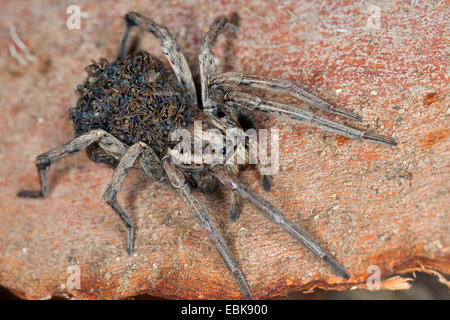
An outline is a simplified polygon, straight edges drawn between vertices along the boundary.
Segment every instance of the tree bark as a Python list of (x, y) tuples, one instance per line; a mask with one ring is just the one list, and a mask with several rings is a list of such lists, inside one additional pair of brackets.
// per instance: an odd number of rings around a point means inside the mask
[[(277, 225), (270, 223), (246, 202), (237, 222), (228, 221), (231, 195), (224, 190), (216, 196), (198, 195), (210, 211), (241, 267), (255, 298), (263, 298), (316, 288), (334, 289), (367, 288), (367, 282), (379, 269), (382, 289), (408, 288), (408, 279), (396, 276), (413, 269), (450, 274), (449, 180), (450, 174), (448, 49), (448, 6), (446, 2), (377, 1), (374, 7), (360, 1), (327, 1), (323, 6), (315, 2), (291, 1), (164, 1), (134, 0), (121, 2), (101, 1), (85, 2), (80, 9), (90, 15), (81, 19), (81, 29), (69, 30), (66, 25), (66, 4), (47, 1), (1, 1), (0, 23), (3, 31), (14, 25), (19, 36), (36, 59), (24, 66), (5, 49), (0, 52), (2, 67), (0, 93), (0, 284), (23, 298), (46, 298), (57, 296), (85, 299), (126, 298), (141, 294), (178, 298), (239, 298), (241, 294), (230, 272), (179, 196), (169, 185), (149, 181), (136, 170), (131, 170), (118, 197), (137, 225), (135, 254), (129, 256), (125, 250), (126, 231), (120, 219), (103, 200), (102, 195), (112, 175), (112, 168), (91, 162), (83, 151), (57, 163), (50, 171), (51, 194), (45, 199), (23, 199), (16, 197), (19, 191), (39, 188), (34, 163), (36, 156), (73, 138), (68, 111), (78, 100), (74, 88), (86, 78), (85, 66), (104, 57), (113, 61), (124, 27), (123, 16), (129, 11), (137, 11), (166, 26), (176, 37), (198, 81), (197, 55), (201, 38), (217, 15), (240, 14), (238, 33), (221, 36), (214, 50), (220, 62), (219, 71), (239, 71), (286, 79), (333, 104), (361, 114), (364, 122), (352, 125), (398, 140), (397, 147), (387, 147), (349, 139), (281, 119), (255, 114), (260, 126), (280, 129), (280, 170), (273, 178), (272, 192), (264, 192), (256, 170), (248, 169), (239, 176), (256, 193), (270, 201), (288, 217), (311, 234), (347, 268), (351, 278), (347, 281), (333, 275), (326, 265), (303, 248)], [(158, 57), (163, 57), (157, 43), (150, 34), (143, 34), (142, 47)], [(0, 39), (0, 47), (6, 48), (13, 43), (6, 31)], [(79, 271), (80, 288), (72, 281)]]

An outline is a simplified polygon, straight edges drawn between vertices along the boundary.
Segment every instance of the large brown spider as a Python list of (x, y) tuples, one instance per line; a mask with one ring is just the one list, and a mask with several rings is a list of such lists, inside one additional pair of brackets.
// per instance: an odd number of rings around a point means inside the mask
[[(285, 117), (345, 136), (395, 146), (395, 141), (372, 135), (352, 127), (331, 121), (305, 110), (285, 104), (264, 100), (252, 94), (231, 90), (232, 87), (255, 88), (291, 96), (318, 109), (353, 120), (361, 121), (361, 117), (345, 110), (339, 109), (308, 93), (288, 81), (233, 72), (216, 75), (212, 48), (219, 34), (227, 28), (233, 30), (237, 27), (222, 16), (216, 19), (202, 41), (199, 57), (201, 80), (201, 108), (197, 102), (196, 90), (189, 67), (176, 42), (168, 30), (137, 13), (131, 12), (125, 16), (126, 30), (121, 41), (117, 59), (112, 64), (103, 59), (87, 67), (88, 76), (83, 85), (77, 86), (80, 97), (75, 108), (71, 112), (76, 138), (69, 142), (38, 156), (36, 162), (41, 187), (41, 191), (23, 191), (18, 194), (22, 197), (46, 197), (49, 191), (48, 174), (49, 166), (66, 156), (85, 149), (92, 160), (113, 165), (115, 169), (112, 179), (104, 194), (104, 199), (122, 219), (127, 228), (126, 248), (128, 253), (132, 253), (135, 225), (125, 210), (117, 201), (117, 194), (130, 167), (140, 168), (153, 180), (163, 182), (167, 178), (194, 212), (198, 223), (205, 231), (233, 274), (244, 296), (251, 299), (251, 291), (237, 263), (219, 230), (214, 226), (208, 212), (191, 191), (195, 186), (205, 193), (215, 192), (217, 181), (233, 191), (233, 203), (229, 219), (234, 220), (239, 216), (239, 202), (241, 198), (249, 200), (269, 220), (276, 223), (314, 254), (325, 261), (338, 276), (348, 279), (348, 274), (341, 265), (302, 229), (283, 216), (281, 212), (268, 202), (255, 195), (237, 180), (237, 174), (244, 165), (232, 164), (217, 164), (189, 166), (176, 164), (168, 154), (168, 150), (176, 143), (169, 139), (170, 133), (177, 129), (193, 130), (193, 121), (201, 121), (204, 128), (214, 128), (224, 132), (228, 128), (255, 127), (252, 118), (246, 110), (256, 110)], [(158, 40), (173, 69), (168, 70), (159, 59), (143, 51), (130, 52), (130, 30), (135, 26), (151, 32)], [(270, 180), (263, 175), (263, 185), (266, 190), (270, 190)]]

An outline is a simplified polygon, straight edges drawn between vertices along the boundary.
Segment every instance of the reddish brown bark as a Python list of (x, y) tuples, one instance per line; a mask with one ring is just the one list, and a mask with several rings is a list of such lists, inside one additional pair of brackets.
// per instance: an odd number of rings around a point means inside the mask
[[(112, 174), (111, 168), (89, 161), (84, 151), (56, 164), (50, 172), (51, 192), (46, 200), (18, 199), (17, 191), (39, 187), (33, 160), (37, 155), (72, 138), (72, 128), (66, 113), (76, 102), (75, 86), (85, 79), (84, 67), (93, 59), (114, 57), (123, 28), (122, 18), (127, 11), (137, 11), (168, 27), (177, 38), (196, 76), (198, 72), (196, 55), (201, 37), (216, 16), (239, 12), (240, 28), (236, 36), (221, 37), (215, 50), (224, 70), (235, 70), (289, 79), (324, 99), (357, 112), (365, 118), (360, 127), (397, 139), (399, 145), (392, 148), (351, 140), (275, 118), (258, 117), (259, 124), (280, 129), (280, 172), (273, 178), (273, 191), (264, 193), (255, 170), (247, 170), (241, 177), (250, 187), (282, 210), (288, 217), (307, 230), (348, 269), (352, 279), (343, 281), (275, 225), (269, 223), (246, 203), (241, 219), (234, 223), (228, 222), (229, 193), (211, 198), (198, 194), (211, 211), (240, 265), (257, 299), (315, 287), (341, 289), (365, 288), (369, 265), (378, 265), (384, 278), (420, 267), (450, 274), (449, 213), (449, 122), (448, 43), (445, 31), (448, 21), (448, 3), (403, 2), (379, 1), (380, 23), (377, 29), (376, 12), (360, 1), (328, 1), (320, 6), (314, 2), (292, 1), (134, 1), (117, 3), (109, 1), (82, 2), (81, 9), (90, 15), (81, 21), (81, 30), (67, 30), (66, 4), (40, 0), (39, 8), (33, 1), (2, 1), (0, 48), (6, 48), (12, 42), (7, 31), (12, 24), (38, 61), (22, 67), (6, 50), (1, 50), (0, 123), (0, 284), (24, 298), (42, 298), (56, 296), (79, 298), (123, 298), (143, 294), (181, 298), (238, 298), (241, 292), (204, 232), (195, 224), (191, 213), (169, 185), (150, 182), (132, 170), (118, 199), (129, 209), (137, 225), (136, 254), (129, 257), (125, 251), (125, 230), (120, 220), (104, 202), (101, 196)], [(80, 266), (81, 289), (67, 289), (66, 285), (70, 265)], [(155, 41), (149, 34), (141, 45), (157, 56), (163, 56)], [(403, 287), (406, 281), (396, 278), (382, 284), (387, 288)]]

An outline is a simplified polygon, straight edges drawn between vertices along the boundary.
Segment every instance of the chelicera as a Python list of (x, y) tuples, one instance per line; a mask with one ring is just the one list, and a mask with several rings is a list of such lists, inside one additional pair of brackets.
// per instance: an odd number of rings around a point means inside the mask
[[(234, 72), (216, 74), (215, 60), (212, 49), (219, 34), (227, 29), (234, 31), (237, 25), (223, 17), (218, 17), (202, 40), (199, 58), (201, 82), (201, 104), (197, 100), (196, 88), (189, 67), (175, 40), (166, 28), (137, 13), (131, 12), (125, 16), (126, 30), (121, 42), (116, 60), (110, 63), (104, 59), (87, 67), (88, 76), (84, 83), (78, 87), (79, 99), (71, 114), (76, 137), (71, 141), (38, 156), (36, 162), (41, 187), (40, 191), (23, 191), (18, 194), (22, 197), (46, 197), (49, 191), (48, 172), (50, 165), (66, 156), (86, 149), (91, 160), (110, 164), (115, 168), (113, 176), (104, 194), (104, 199), (122, 219), (127, 228), (126, 250), (133, 253), (133, 240), (136, 226), (125, 209), (117, 202), (117, 195), (128, 170), (133, 167), (141, 169), (153, 180), (163, 182), (168, 180), (192, 210), (200, 226), (206, 232), (231, 272), (245, 297), (252, 298), (251, 291), (239, 266), (220, 232), (213, 223), (209, 213), (193, 194), (192, 189), (196, 187), (206, 193), (214, 192), (219, 183), (232, 190), (231, 221), (239, 217), (239, 202), (243, 199), (249, 201), (269, 220), (279, 225), (309, 251), (326, 262), (337, 275), (346, 279), (350, 276), (341, 265), (301, 228), (285, 217), (280, 211), (267, 201), (256, 195), (238, 181), (237, 174), (245, 165), (214, 164), (189, 166), (176, 164), (167, 152), (175, 144), (168, 137), (176, 129), (193, 130), (194, 121), (200, 121), (205, 128), (214, 128), (224, 132), (228, 128), (256, 127), (248, 110), (260, 111), (294, 120), (354, 139), (360, 139), (387, 145), (395, 145), (396, 141), (370, 134), (358, 129), (329, 120), (312, 112), (293, 106), (263, 99), (253, 94), (236, 89), (246, 87), (291, 96), (317, 109), (355, 121), (361, 121), (361, 117), (352, 112), (337, 108), (305, 91), (288, 81)], [(146, 52), (129, 50), (132, 37), (130, 31), (136, 26), (152, 33), (159, 41), (163, 52), (170, 63), (172, 70), (168, 69), (160, 60)], [(263, 176), (263, 185), (266, 190), (270, 190), (270, 178)]]

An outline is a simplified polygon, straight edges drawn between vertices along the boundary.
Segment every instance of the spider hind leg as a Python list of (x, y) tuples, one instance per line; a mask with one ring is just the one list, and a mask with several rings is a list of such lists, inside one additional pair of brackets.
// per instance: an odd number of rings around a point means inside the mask
[(325, 261), (331, 268), (335, 274), (345, 279), (349, 279), (349, 276), (344, 267), (342, 266), (328, 253), (305, 231), (299, 227), (290, 220), (284, 217), (282, 213), (269, 202), (255, 195), (244, 186), (238, 182), (236, 178), (229, 174), (226, 170), (216, 167), (211, 170), (212, 174), (226, 187), (240, 194), (241, 197), (251, 202), (255, 207), (259, 209), (262, 214), (271, 221), (278, 224), (288, 233), (298, 241), (302, 245), (316, 256)]
[(195, 213), (195, 218), (200, 226), (208, 235), (213, 244), (222, 257), (225, 263), (233, 275), (241, 291), (247, 299), (251, 299), (252, 297), (250, 289), (238, 264), (220, 232), (213, 224), (210, 215), (193, 194), (190, 189), (185, 180), (185, 178), (181, 171), (171, 162), (170, 158), (165, 158), (163, 161), (163, 166), (173, 187), (175, 188), (186, 203)]
[(18, 197), (36, 198), (47, 197), (49, 190), (48, 172), (50, 165), (69, 155), (85, 149), (96, 143), (110, 155), (120, 161), (115, 170), (113, 177), (104, 194), (104, 199), (115, 211), (120, 217), (127, 227), (127, 252), (131, 253), (133, 249), (133, 243), (135, 226), (131, 219), (123, 208), (117, 201), (117, 194), (121, 187), (124, 177), (135, 161), (141, 155), (140, 163), (145, 172), (154, 180), (161, 179), (161, 174), (157, 167), (159, 159), (151, 158), (156, 155), (150, 147), (140, 142), (133, 145), (127, 151), (127, 146), (119, 140), (107, 132), (101, 129), (95, 129), (79, 136), (67, 143), (53, 149), (37, 157), (36, 163), (41, 187), (39, 191), (19, 191)]

